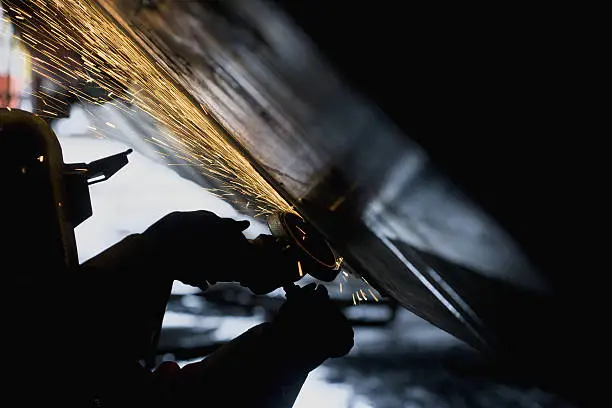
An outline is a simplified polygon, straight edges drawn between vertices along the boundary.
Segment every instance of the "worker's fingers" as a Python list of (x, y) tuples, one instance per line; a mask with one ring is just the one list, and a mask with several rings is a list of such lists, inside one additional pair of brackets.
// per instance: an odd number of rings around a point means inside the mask
[(325, 286), (313, 282), (299, 289), (302, 296), (309, 297), (313, 299), (321, 300), (325, 300), (329, 299), (328, 291)]
[(354, 347), (354, 331), (343, 311), (330, 299), (326, 286), (312, 283), (287, 294), (287, 301), (283, 304), (275, 320), (279, 327), (284, 329), (284, 333), (293, 338), (295, 336), (307, 342), (314, 353), (326, 357), (340, 357), (346, 355)]
[(244, 231), (250, 227), (250, 222), (247, 220), (232, 220), (236, 228), (240, 231)]
[[(193, 211), (176, 211), (168, 214), (153, 225), (166, 230), (171, 230), (175, 229), (179, 231), (183, 234), (195, 234), (200, 233), (204, 234), (211, 231), (212, 228), (227, 228), (227, 232), (241, 232), (249, 228), (250, 224), (249, 220), (237, 220), (230, 218), (222, 218), (211, 212), (206, 210), (197, 210)], [(214, 231), (219, 233), (219, 230)]]
[(336, 338), (338, 342), (337, 347), (331, 353), (330, 357), (334, 358), (341, 357), (349, 353), (354, 346), (354, 332), (353, 328), (349, 324), (341, 325), (340, 326), (339, 332)]
[(274, 236), (266, 234), (259, 234), (252, 242), (253, 244), (260, 248), (266, 248), (266, 247), (274, 245), (276, 239)]

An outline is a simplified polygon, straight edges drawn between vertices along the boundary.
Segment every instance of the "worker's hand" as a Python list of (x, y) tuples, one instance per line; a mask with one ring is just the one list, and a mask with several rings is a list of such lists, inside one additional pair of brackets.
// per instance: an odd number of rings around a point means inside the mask
[[(238, 221), (228, 218), (222, 218), (211, 212), (202, 210), (187, 212), (174, 212), (167, 215), (149, 227), (142, 235), (149, 248), (150, 260), (156, 266), (166, 268), (173, 274), (173, 278), (189, 285), (205, 289), (211, 284), (219, 282), (238, 282), (257, 294), (267, 293), (287, 283), (296, 280), (286, 267), (288, 262), (282, 254), (269, 245), (253, 245), (242, 233), (251, 224), (247, 221)], [(269, 238), (258, 238), (259, 243), (273, 239), (269, 236), (263, 236)]]
[(311, 360), (314, 365), (322, 363), (325, 359), (344, 356), (351, 350), (354, 344), (354, 332), (346, 317), (338, 307), (329, 297), (327, 290), (324, 286), (312, 283), (301, 288), (297, 287), (288, 293), (286, 302), (282, 305), (275, 319), (275, 324), (283, 334), (289, 337), (288, 341), (303, 351), (305, 357)]
[(270, 292), (285, 285), (293, 283), (301, 278), (296, 259), (293, 258), (290, 253), (283, 250), (283, 245), (278, 243), (277, 239), (270, 235), (259, 235), (256, 239), (250, 242), (250, 250), (249, 254), (244, 260), (239, 281), (243, 286), (248, 287), (254, 294), (265, 294)]

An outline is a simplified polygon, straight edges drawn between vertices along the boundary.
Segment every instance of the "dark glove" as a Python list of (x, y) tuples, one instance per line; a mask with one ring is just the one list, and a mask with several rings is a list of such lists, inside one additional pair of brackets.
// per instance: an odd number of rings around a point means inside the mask
[[(238, 221), (228, 218), (222, 218), (211, 212), (202, 210), (189, 212), (174, 212), (167, 215), (152, 225), (141, 234), (147, 246), (152, 261), (158, 267), (166, 268), (172, 273), (172, 277), (186, 284), (204, 289), (217, 282), (238, 282), (257, 294), (264, 294), (298, 278), (292, 273), (296, 266), (291, 263), (292, 269), (287, 269), (290, 262), (282, 253), (267, 245), (254, 245), (241, 233), (251, 224), (247, 221)], [(259, 238), (258, 243), (272, 238)]]
[(328, 358), (342, 357), (350, 351), (354, 344), (354, 332), (346, 317), (330, 298), (325, 287), (312, 283), (301, 288), (297, 287), (287, 294), (287, 299), (280, 309), (274, 323), (281, 332), (289, 338), (290, 346), (303, 350), (303, 356), (311, 360), (312, 365), (318, 365)]

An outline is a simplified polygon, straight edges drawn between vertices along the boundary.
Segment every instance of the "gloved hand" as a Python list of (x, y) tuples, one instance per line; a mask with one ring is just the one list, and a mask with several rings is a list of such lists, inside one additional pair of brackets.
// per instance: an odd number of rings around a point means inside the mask
[(325, 287), (312, 283), (301, 288), (297, 287), (287, 294), (287, 299), (280, 309), (274, 320), (274, 324), (284, 335), (289, 337), (289, 344), (294, 345), (297, 349), (301, 349), (305, 358), (310, 360), (313, 367), (321, 363), (328, 358), (335, 358), (344, 356), (351, 350), (354, 344), (354, 332), (346, 317), (330, 298)]
[[(256, 294), (268, 293), (281, 286), (299, 279), (292, 272), (295, 268), (294, 262), (270, 245), (254, 245), (241, 233), (251, 225), (248, 221), (237, 221), (230, 218), (222, 218), (211, 212), (201, 210), (186, 212), (173, 212), (160, 219), (141, 234), (148, 248), (151, 260), (158, 267), (166, 268), (172, 273), (172, 277), (186, 284), (204, 289), (217, 282), (237, 282), (248, 288)], [(260, 236), (256, 242), (263, 243), (275, 239), (270, 236)]]

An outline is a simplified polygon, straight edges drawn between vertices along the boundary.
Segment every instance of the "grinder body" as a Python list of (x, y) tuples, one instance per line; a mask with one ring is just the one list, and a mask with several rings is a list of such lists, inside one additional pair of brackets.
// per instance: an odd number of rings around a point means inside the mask
[[(320, 233), (297, 214), (285, 212), (272, 213), (268, 218), (268, 226), (280, 250), (296, 260), (296, 269), (300, 277), (308, 274), (320, 281), (331, 282), (336, 278), (340, 270), (339, 266), (340, 262), (334, 251), (328, 242)], [(291, 286), (287, 286), (284, 291), (291, 290)]]

